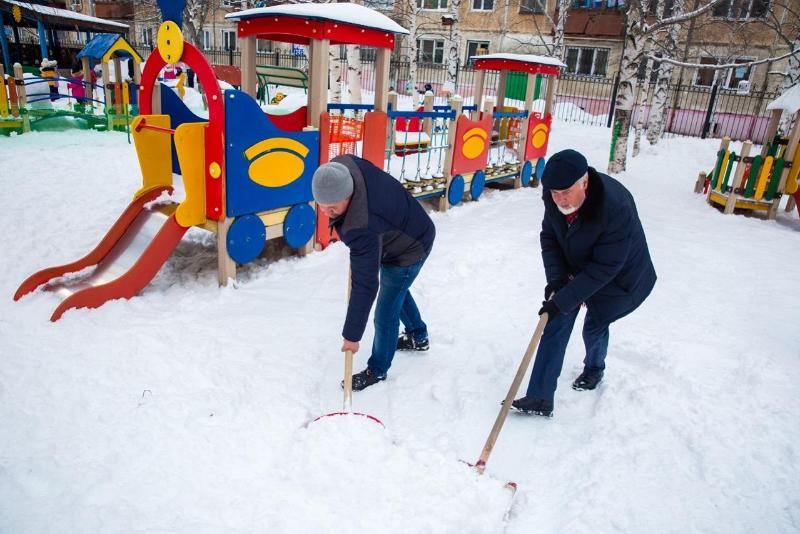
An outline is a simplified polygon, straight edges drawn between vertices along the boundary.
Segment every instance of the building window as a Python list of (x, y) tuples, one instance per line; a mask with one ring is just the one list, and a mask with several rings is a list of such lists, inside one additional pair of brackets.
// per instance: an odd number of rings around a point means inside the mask
[(566, 56), (567, 72), (573, 74), (598, 77), (605, 77), (607, 73), (609, 50), (597, 48), (568, 47)]
[[(707, 86), (709, 87), (713, 85), (716, 78), (716, 70), (707, 68), (698, 68), (695, 79), (694, 85), (699, 86)], [(716, 58), (702, 57), (699, 62), (701, 64), (713, 65), (717, 63)]]
[(142, 40), (145, 45), (152, 47), (153, 45), (153, 29), (146, 27), (142, 29)]
[(448, 0), (417, 0), (417, 6), (422, 9), (429, 10), (443, 10), (447, 9), (448, 5)]
[(617, 8), (623, 8), (626, 4), (626, 0), (571, 0), (570, 7), (578, 9), (594, 9)]
[(268, 53), (273, 51), (273, 41), (264, 39), (256, 39), (257, 48), (257, 53)]
[(544, 9), (546, 0), (521, 0), (520, 5), (520, 13), (544, 13)]
[(770, 4), (770, 0), (723, 0), (713, 8), (712, 13), (713, 17), (735, 20), (752, 19), (762, 19), (766, 17)]
[(236, 50), (236, 34), (235, 30), (223, 30), (223, 46), (225, 50)]
[(364, 6), (374, 9), (381, 10), (394, 10), (394, 0), (364, 0)]
[[(749, 81), (752, 66), (748, 66), (736, 67), (728, 70), (726, 83), (726, 87), (730, 89), (737, 89), (740, 81)], [(738, 59), (733, 62), (736, 63), (745, 63), (750, 61), (753, 59)]]
[(477, 41), (467, 40), (467, 47), (466, 64), (471, 65), (474, 61), (470, 59), (472, 56), (476, 56), (481, 55), (488, 53), (490, 42), (488, 41)]
[(202, 33), (202, 44), (203, 50), (209, 50), (211, 47), (211, 38), (210, 31), (208, 30), (203, 30)]
[(494, 7), (494, 0), (472, 0), (472, 9), (476, 11), (493, 11)]
[(222, 4), (221, 2), (222, 7), (227, 8), (240, 8), (243, 1), (239, 0), (222, 0)]
[(424, 39), (419, 39), (417, 52), (418, 52), (417, 62), (442, 64), (444, 60), (444, 40)]
[[(706, 68), (699, 68), (695, 80), (695, 85), (709, 87), (717, 83), (722, 83), (723, 87), (727, 89), (737, 89), (740, 82), (749, 80), (753, 66), (747, 65), (742, 66), (723, 70)], [(699, 63), (704, 64), (713, 65), (720, 62), (715, 58), (707, 57), (701, 57)], [(749, 63), (753, 58), (740, 58), (733, 61), (735, 63)]]

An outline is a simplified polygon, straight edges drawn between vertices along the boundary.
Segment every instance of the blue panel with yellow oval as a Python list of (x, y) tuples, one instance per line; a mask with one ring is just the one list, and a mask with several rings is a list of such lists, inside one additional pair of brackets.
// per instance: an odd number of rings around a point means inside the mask
[(263, 211), (312, 201), (311, 179), (319, 163), (319, 132), (289, 132), (278, 129), (263, 112), (253, 98), (241, 91), (225, 90), (227, 213), (233, 216)]

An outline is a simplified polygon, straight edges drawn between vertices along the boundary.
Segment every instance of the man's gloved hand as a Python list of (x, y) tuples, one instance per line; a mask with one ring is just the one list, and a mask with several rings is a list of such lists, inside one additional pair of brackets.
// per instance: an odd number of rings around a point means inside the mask
[(545, 286), (544, 293), (544, 299), (547, 300), (554, 294), (564, 287), (564, 283), (560, 281), (553, 281), (555, 282), (550, 282)]
[(561, 313), (561, 311), (553, 300), (548, 300), (543, 302), (542, 306), (538, 313), (540, 316), (547, 312), (548, 318), (551, 319), (557, 315)]

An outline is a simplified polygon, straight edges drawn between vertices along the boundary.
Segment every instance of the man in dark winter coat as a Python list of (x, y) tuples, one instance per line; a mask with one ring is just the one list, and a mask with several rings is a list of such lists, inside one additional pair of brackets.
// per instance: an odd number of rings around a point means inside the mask
[[(431, 250), (435, 236), (435, 226), (425, 211), (397, 180), (368, 161), (351, 155), (345, 155), (319, 167), (312, 179), (312, 191), (319, 209), (327, 215), (343, 242), (350, 249), (351, 287), (348, 309), (344, 326), (342, 351), (357, 352), (373, 303), (377, 297), (374, 319), (375, 330), (371, 356), (364, 371), (352, 376), (353, 390), (361, 390), (385, 379), (396, 350), (429, 350), (427, 329), (409, 289), (419, 273)], [(405, 325), (405, 333), (398, 338), (400, 320)]]
[(545, 300), (539, 314), (547, 313), (549, 319), (540, 342), (526, 396), (513, 402), (512, 406), (523, 412), (552, 417), (554, 394), (563, 363), (566, 347), (581, 305), (585, 303), (587, 310), (583, 328), (583, 336), (586, 352), (583, 371), (572, 384), (573, 390), (594, 390), (603, 377), (609, 337), (609, 324), (633, 312), (647, 297), (655, 285), (656, 275), (633, 198), (629, 191), (616, 180), (589, 167), (584, 156), (573, 150), (565, 150), (552, 156), (545, 166), (542, 181), (545, 210), (540, 238), (547, 283), (544, 292)]

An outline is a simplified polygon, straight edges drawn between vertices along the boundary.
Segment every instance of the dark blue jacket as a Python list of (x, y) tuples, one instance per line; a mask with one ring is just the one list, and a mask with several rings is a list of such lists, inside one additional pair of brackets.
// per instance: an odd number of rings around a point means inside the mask
[(354, 191), (347, 211), (331, 223), (350, 250), (351, 276), (352, 285), (346, 320), (343, 330), (343, 338), (353, 341), (360, 341), (366, 326), (371, 308), (379, 288), (379, 273), (381, 264), (407, 266), (416, 263), (429, 254), (435, 237), (435, 228), (430, 218), (422, 207), (396, 179), (368, 161), (351, 155), (337, 157), (333, 160), (346, 166), (354, 180)]
[(656, 275), (650, 256), (645, 236), (632, 195), (622, 184), (607, 175), (599, 173), (590, 167), (587, 197), (580, 209), (577, 219), (568, 228), (564, 215), (559, 212), (549, 192), (544, 192), (545, 210), (541, 235), (542, 254), (548, 283), (563, 284), (563, 288), (555, 294), (554, 301), (562, 312), (572, 311), (583, 302), (601, 320), (609, 323), (631, 312), (642, 303), (654, 287)]

